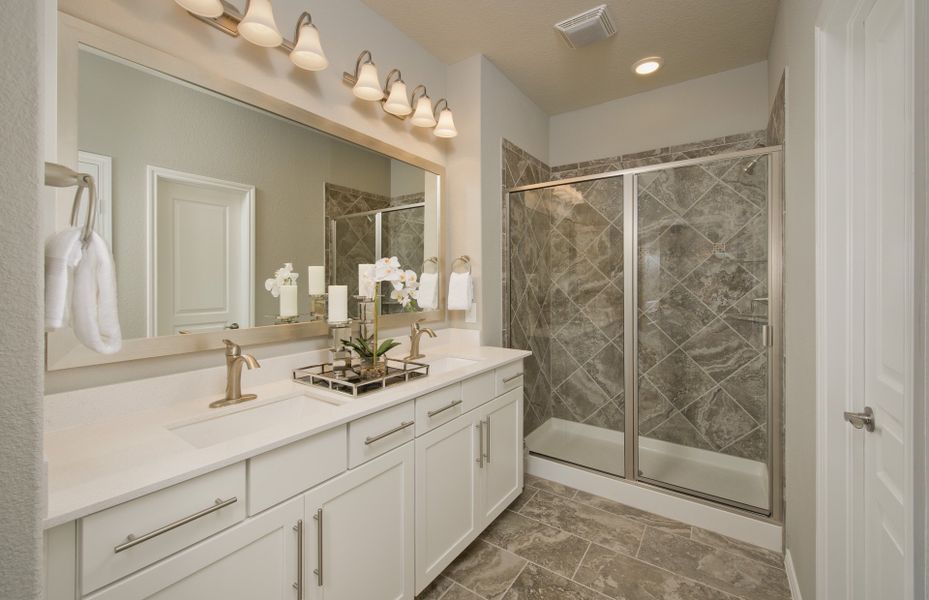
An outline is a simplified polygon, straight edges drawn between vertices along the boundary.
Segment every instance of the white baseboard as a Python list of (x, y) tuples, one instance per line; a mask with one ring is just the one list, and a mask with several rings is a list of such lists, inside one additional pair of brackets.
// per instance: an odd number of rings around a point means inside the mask
[(644, 486), (563, 464), (530, 454), (527, 463), (527, 473), (563, 484), (643, 510), (722, 534), (749, 543), (778, 552), (782, 552), (782, 529), (780, 525), (667, 493)]
[(800, 592), (796, 574), (790, 551), (786, 550), (784, 557), (784, 564), (791, 594), (792, 600), (802, 600), (802, 596)]

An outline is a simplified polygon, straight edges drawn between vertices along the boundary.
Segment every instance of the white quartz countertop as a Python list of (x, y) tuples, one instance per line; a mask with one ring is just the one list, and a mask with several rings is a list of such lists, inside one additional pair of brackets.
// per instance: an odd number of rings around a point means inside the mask
[[(253, 386), (243, 385), (245, 392), (258, 394), (258, 400), (211, 410), (207, 405), (222, 396), (221, 392), (207, 397), (181, 398), (152, 409), (95, 421), (46, 433), (45, 452), (48, 468), (48, 510), (44, 527), (50, 528), (254, 456), (411, 399), (528, 356), (527, 351), (481, 346), (430, 353), (426, 361), (451, 356), (478, 361), (473, 364), (400, 384), (356, 398), (284, 380)], [(297, 418), (204, 448), (196, 448), (168, 429), (187, 423), (249, 409), (300, 394), (324, 400), (328, 403)]]

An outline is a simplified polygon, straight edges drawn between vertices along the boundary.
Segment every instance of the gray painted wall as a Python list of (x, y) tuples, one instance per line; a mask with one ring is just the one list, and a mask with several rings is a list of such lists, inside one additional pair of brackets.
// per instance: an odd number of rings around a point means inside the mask
[(42, 323), (43, 266), (40, 242), (41, 201), (48, 199), (40, 193), (42, 127), (40, 119), (43, 3), (36, 0), (3, 3), (4, 14), (0, 22), (0, 128), (4, 132), (0, 152), (0, 260), (0, 306), (4, 307), (0, 327), (0, 387), (4, 392), (0, 404), (0, 599), (23, 600), (41, 597), (41, 522), (45, 512), (42, 454), (42, 426), (43, 346)]

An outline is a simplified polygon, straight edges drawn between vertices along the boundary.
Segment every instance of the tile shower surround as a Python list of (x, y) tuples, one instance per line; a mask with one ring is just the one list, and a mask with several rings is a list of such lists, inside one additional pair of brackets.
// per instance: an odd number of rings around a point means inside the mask
[[(329, 283), (349, 286), (348, 296), (357, 295), (357, 264), (375, 263), (375, 233), (373, 215), (341, 219), (337, 240), (337, 255), (339, 259), (334, 277), (329, 274)], [(330, 225), (332, 218), (386, 208), (424, 202), (425, 194), (420, 193), (391, 197), (326, 183), (325, 251), (327, 275), (331, 264)], [(397, 256), (403, 266), (419, 272), (424, 258), (424, 210), (413, 209), (391, 213), (383, 218), (384, 255)], [(386, 299), (384, 303), (385, 312), (397, 312), (400, 308)], [(350, 312), (356, 312), (355, 303), (350, 303)]]
[(524, 492), (440, 576), (419, 595), (416, 600), (605, 600), (611, 598), (619, 600), (790, 600), (790, 593), (782, 555), (703, 529), (643, 511), (554, 482), (527, 475)]
[[(640, 277), (639, 322), (640, 350), (640, 432), (647, 437), (763, 461), (767, 458), (767, 427), (766, 365), (756, 326), (732, 319), (731, 314), (753, 312), (752, 299), (766, 296), (765, 158), (746, 174), (747, 159), (645, 174), (639, 178)], [(622, 180), (618, 178), (523, 193), (524, 201), (510, 204), (505, 283), (510, 304), (508, 331), (510, 346), (534, 351), (526, 366), (525, 433), (552, 417), (623, 430)], [(765, 132), (760, 131), (551, 169), (552, 180), (765, 146)], [(508, 187), (539, 182), (548, 166), (504, 140), (504, 180)]]

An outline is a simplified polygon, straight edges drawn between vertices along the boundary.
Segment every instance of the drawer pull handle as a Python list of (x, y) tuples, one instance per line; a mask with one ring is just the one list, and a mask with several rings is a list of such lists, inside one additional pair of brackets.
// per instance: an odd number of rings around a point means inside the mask
[(478, 457), (476, 460), (480, 468), (484, 469), (484, 461), (485, 457), (484, 450), (484, 420), (482, 419), (475, 427), (477, 428), (479, 433), (478, 452)]
[(232, 497), (226, 500), (216, 499), (214, 505), (145, 534), (137, 537), (133, 534), (129, 534), (124, 542), (114, 547), (114, 552), (119, 553), (182, 526), (237, 502), (237, 497)]
[(435, 416), (450, 409), (463, 403), (461, 399), (458, 399), (453, 401), (447, 405), (441, 408), (427, 412), (427, 416), (430, 418)]
[(301, 518), (293, 528), (297, 534), (297, 582), (293, 584), (293, 588), (297, 591), (297, 600), (303, 600), (304, 596), (304, 558), (303, 554), (304, 550), (304, 522)]
[(323, 584), (323, 508), (318, 508), (315, 515), (313, 517), (317, 524), (317, 568), (313, 570), (317, 578), (317, 586), (322, 588)]
[(393, 434), (401, 431), (413, 425), (414, 425), (414, 421), (405, 421), (396, 427), (380, 434), (374, 436), (370, 436), (365, 439), (365, 445), (369, 445), (378, 441)]
[(522, 371), (509, 377), (503, 379), (502, 382), (503, 384), (507, 384), (515, 380), (523, 375)]

